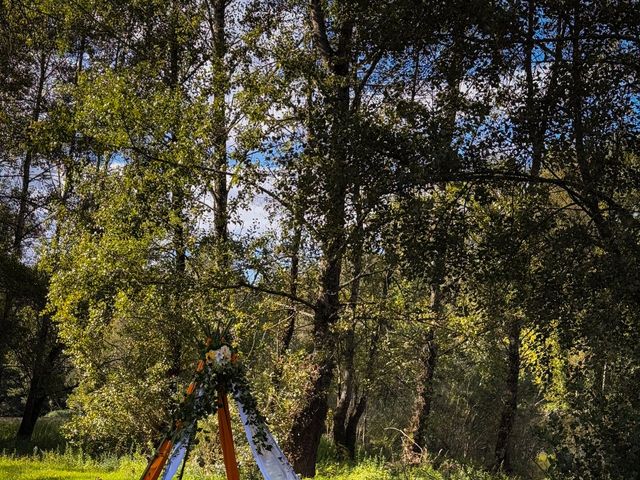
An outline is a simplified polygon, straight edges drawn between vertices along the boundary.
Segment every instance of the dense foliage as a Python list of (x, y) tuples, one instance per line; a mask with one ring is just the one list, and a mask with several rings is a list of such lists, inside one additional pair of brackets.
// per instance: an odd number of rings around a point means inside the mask
[[(0, 0), (0, 415), (22, 417), (16, 440), (28, 445), (38, 417), (58, 408), (71, 411), (63, 428), (68, 441), (97, 456), (149, 450), (166, 427), (190, 379), (205, 337), (227, 337), (239, 353), (258, 405), (300, 474), (315, 475), (317, 454), (328, 437), (339, 459), (371, 455), (402, 463), (428, 462), (445, 475), (450, 461), (529, 478), (622, 479), (640, 476), (640, 87), (640, 9), (637, 1), (537, 0), (499, 1), (178, 0)], [(219, 461), (213, 419), (203, 419), (194, 458), (202, 466)]]

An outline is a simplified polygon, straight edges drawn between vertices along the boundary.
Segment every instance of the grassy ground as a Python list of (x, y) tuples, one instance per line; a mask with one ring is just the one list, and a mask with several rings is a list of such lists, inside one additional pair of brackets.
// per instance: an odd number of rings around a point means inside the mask
[(126, 480), (138, 478), (141, 472), (140, 466), (136, 463), (129, 463), (125, 462), (113, 468), (86, 462), (72, 462), (62, 456), (54, 458), (50, 455), (43, 458), (27, 457), (0, 457), (0, 479), (29, 480), (63, 480), (67, 479), (74, 480)]
[[(38, 420), (31, 443), (16, 446), (14, 438), (19, 424), (19, 419), (11, 418), (0, 418), (0, 480), (127, 480), (139, 478), (145, 467), (145, 459), (140, 456), (129, 458), (105, 457), (101, 459), (91, 459), (79, 452), (63, 448), (64, 440), (59, 431), (59, 427), (66, 417), (64, 413), (56, 412)], [(410, 468), (402, 465), (392, 465), (373, 459), (366, 460), (354, 465), (338, 464), (330, 460), (333, 456), (325, 450), (318, 468), (317, 480), (503, 480), (487, 473), (454, 464), (442, 464), (437, 472), (428, 465)], [(186, 470), (185, 480), (224, 480), (223, 476), (213, 474), (201, 469), (196, 465), (189, 463)], [(262, 478), (252, 467), (242, 476), (243, 480), (258, 480)]]
[(0, 452), (8, 452), (31, 453), (36, 446), (40, 450), (54, 450), (64, 444), (65, 440), (60, 432), (60, 426), (66, 420), (67, 416), (65, 412), (53, 412), (38, 420), (35, 427), (31, 442), (21, 445), (17, 445), (15, 441), (15, 436), (20, 423), (20, 419), (13, 417), (0, 417)]
[[(144, 463), (139, 459), (125, 459), (99, 462), (88, 460), (69, 454), (61, 454), (45, 453), (40, 456), (18, 457), (0, 456), (0, 479), (13, 480), (127, 480), (139, 478), (144, 468)], [(370, 461), (352, 467), (336, 465), (321, 465), (316, 480), (490, 480), (498, 479), (485, 473), (460, 469), (448, 472), (437, 472), (428, 467), (406, 469), (389, 467)], [(184, 480), (225, 480), (218, 475), (208, 475), (189, 467)], [(252, 475), (244, 477), (244, 480), (253, 480), (259, 478)]]

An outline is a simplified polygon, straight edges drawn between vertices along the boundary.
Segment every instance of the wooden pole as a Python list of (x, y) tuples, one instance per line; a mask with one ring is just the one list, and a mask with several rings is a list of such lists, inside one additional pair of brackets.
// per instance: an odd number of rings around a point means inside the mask
[(217, 413), (219, 425), (220, 439), (227, 478), (227, 480), (238, 480), (240, 479), (236, 458), (230, 419), (230, 414), (226, 392), (221, 387), (218, 391), (219, 400)]
[[(151, 460), (148, 464), (140, 480), (157, 480), (159, 477), (169, 457), (173, 443), (171, 439), (175, 433), (184, 428), (183, 420), (177, 420), (174, 424), (170, 432), (162, 441), (156, 452)], [(197, 384), (195, 378), (187, 388), (186, 394), (187, 398), (191, 397), (195, 392)], [(204, 370), (205, 364), (205, 359), (200, 359), (197, 364), (196, 369), (196, 373), (200, 373)], [(206, 339), (205, 348), (209, 347), (212, 341), (210, 337)], [(234, 479), (239, 480), (239, 476)]]
[(163, 469), (171, 451), (172, 443), (168, 438), (164, 438), (153, 458), (149, 463), (140, 480), (157, 480), (159, 477)]

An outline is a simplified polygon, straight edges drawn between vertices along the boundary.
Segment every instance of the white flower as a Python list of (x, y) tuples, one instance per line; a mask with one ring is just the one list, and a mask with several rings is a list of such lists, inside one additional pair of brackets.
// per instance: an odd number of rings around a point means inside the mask
[(216, 363), (220, 364), (224, 362), (224, 358), (221, 349), (217, 350), (215, 352)]
[(223, 358), (227, 362), (231, 360), (232, 354), (231, 350), (227, 345), (223, 345), (219, 350)]
[(214, 359), (217, 364), (221, 364), (230, 362), (232, 358), (232, 354), (231, 350), (228, 346), (224, 345), (220, 349), (207, 352), (206, 357), (208, 363), (212, 363)]

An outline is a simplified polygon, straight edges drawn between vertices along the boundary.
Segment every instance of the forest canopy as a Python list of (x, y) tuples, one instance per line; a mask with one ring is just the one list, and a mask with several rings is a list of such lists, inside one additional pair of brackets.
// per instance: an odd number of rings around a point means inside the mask
[[(242, 359), (259, 406), (298, 473), (313, 477), (320, 447), (328, 442), (337, 457), (348, 461), (376, 454), (390, 462), (444, 464), (449, 460), (524, 478), (601, 479), (637, 478), (640, 472), (640, 7), (637, 1), (537, 0), (491, 1), (191, 0), (0, 0), (0, 416), (22, 417), (16, 440), (27, 443), (39, 417), (55, 410), (66, 410), (65, 440), (92, 455), (149, 452), (166, 427), (193, 372), (203, 341), (213, 333), (227, 336)], [(203, 438), (193, 454), (199, 463), (220, 461), (206, 431), (217, 427), (205, 420)]]

